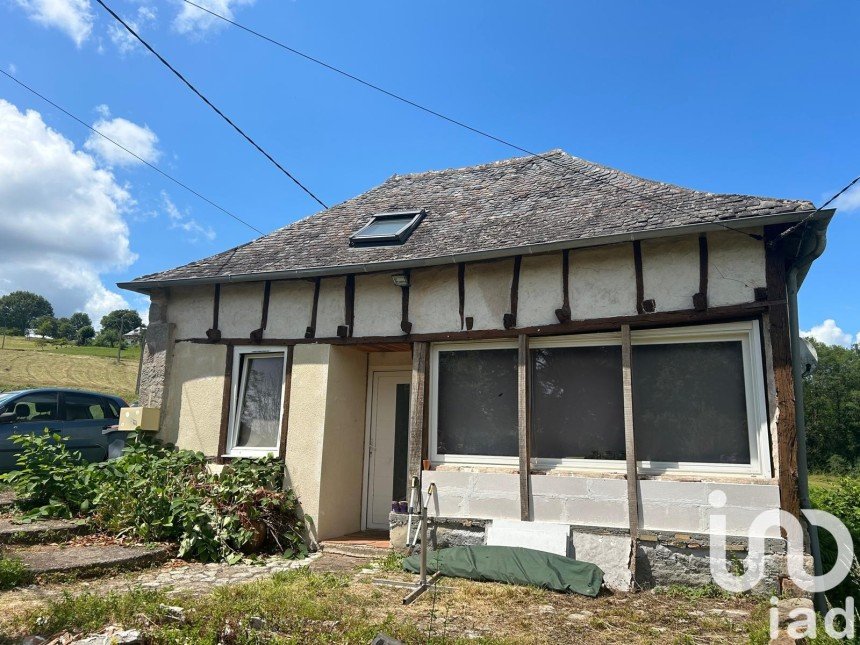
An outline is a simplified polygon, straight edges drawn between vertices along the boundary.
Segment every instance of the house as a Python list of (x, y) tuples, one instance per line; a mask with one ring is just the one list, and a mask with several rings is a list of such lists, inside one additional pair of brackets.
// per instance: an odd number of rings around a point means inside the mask
[(147, 328), (143, 326), (139, 326), (123, 334), (123, 340), (130, 342), (139, 342), (143, 334), (144, 336)]
[[(762, 510), (780, 508), (799, 516), (799, 482), (803, 482), (802, 421), (795, 408), (792, 347), (797, 347), (796, 292), (810, 265), (823, 250), (825, 230), (834, 211), (816, 211), (809, 201), (705, 193), (632, 176), (558, 151), (472, 167), (394, 176), (362, 195), (226, 252), (119, 285), (149, 295), (151, 305), (141, 377), (140, 400), (162, 410), (161, 436), (181, 447), (203, 451), (216, 463), (273, 453), (285, 461), (286, 474), (320, 541), (366, 529), (391, 530), (393, 541), (403, 541), (402, 517), (390, 513), (392, 500), (406, 500), (410, 476), (438, 486), (433, 505), (438, 543), (483, 541), (488, 525), (505, 519), (565, 527), (577, 558), (598, 563), (618, 587), (629, 585), (630, 568), (646, 581), (707, 581), (710, 493), (725, 492), (726, 535), (740, 553), (751, 521)], [(777, 526), (767, 533), (769, 584), (774, 586), (785, 548)], [(631, 562), (631, 536), (638, 556)]]

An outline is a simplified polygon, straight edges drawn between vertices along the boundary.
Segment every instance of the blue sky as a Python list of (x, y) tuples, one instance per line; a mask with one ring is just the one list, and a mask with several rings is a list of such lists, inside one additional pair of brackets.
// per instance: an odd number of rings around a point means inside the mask
[[(810, 199), (817, 204), (859, 173), (857, 123), (860, 3), (852, 2), (595, 3), (503, 2), (366, 3), (257, 0), (208, 0), (207, 4), (281, 40), (411, 98), (536, 151), (557, 148), (643, 176), (701, 189)], [(151, 171), (92, 141), (86, 129), (0, 76), (0, 128), (6, 127), (6, 154), (15, 156), (15, 164), (0, 165), (14, 179), (0, 193), (0, 293), (21, 287), (49, 293), (60, 314), (83, 306), (99, 313), (123, 302), (142, 309), (144, 300), (116, 289), (113, 283), (199, 258), (253, 238), (256, 234)], [(158, 49), (324, 201), (334, 204), (376, 185), (392, 174), (473, 164), (517, 155), (514, 151), (416, 111), (230, 27), (214, 24), (178, 0), (111, 0), (114, 10), (133, 21)], [(175, 176), (265, 232), (315, 212), (315, 204), (235, 134), (143, 49), (128, 42), (96, 3), (88, 0), (0, 0), (0, 66), (90, 123), (97, 122)], [(828, 249), (812, 270), (801, 292), (801, 325), (805, 330), (834, 319), (819, 332), (830, 341), (847, 342), (860, 332), (856, 242), (860, 237), (860, 191), (848, 196), (830, 228)], [(56, 195), (70, 186), (77, 192), (75, 204), (58, 203)]]

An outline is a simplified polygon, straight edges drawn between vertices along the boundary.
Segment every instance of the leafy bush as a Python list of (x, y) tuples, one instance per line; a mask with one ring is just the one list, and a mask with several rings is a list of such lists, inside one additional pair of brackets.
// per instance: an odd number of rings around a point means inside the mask
[[(810, 493), (814, 507), (829, 512), (842, 521), (851, 535), (854, 546), (855, 554), (860, 553), (860, 479), (852, 477), (844, 477), (834, 486), (827, 488), (811, 488)], [(860, 567), (855, 556), (854, 564), (848, 578), (827, 594), (832, 603), (844, 605), (844, 599), (849, 595), (856, 597), (860, 596)], [(828, 572), (835, 564), (838, 552), (836, 543), (832, 535), (826, 531), (819, 529), (818, 533), (820, 542), (823, 570)]]
[(201, 453), (178, 449), (145, 436), (132, 434), (120, 458), (99, 464), (85, 464), (79, 453), (68, 450), (62, 437), (46, 431), (43, 435), (17, 435), (12, 438), (22, 449), (18, 462), (19, 470), (1, 477), (14, 487), (28, 518), (87, 516), (95, 527), (111, 534), (128, 536), (145, 541), (178, 541), (180, 556), (203, 561), (238, 561), (245, 554), (275, 549), (289, 556), (305, 556), (308, 550), (303, 540), (304, 522), (299, 513), (297, 499), (291, 490), (281, 490), (284, 466), (274, 458), (259, 460), (239, 459), (224, 467), (219, 476), (208, 471), (206, 457)]
[(9, 589), (29, 583), (32, 578), (31, 574), (20, 560), (13, 558), (5, 557), (0, 552), (0, 591)]
[(16, 462), (20, 469), (1, 476), (2, 480), (12, 485), (25, 512), (25, 520), (49, 517), (60, 518), (69, 518), (88, 511), (91, 507), (93, 488), (92, 476), (79, 451), (69, 451), (64, 438), (46, 428), (43, 434), (13, 435), (10, 440), (21, 449)]

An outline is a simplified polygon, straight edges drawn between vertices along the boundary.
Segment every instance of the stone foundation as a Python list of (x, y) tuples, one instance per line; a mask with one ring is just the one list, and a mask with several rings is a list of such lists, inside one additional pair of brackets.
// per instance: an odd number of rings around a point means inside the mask
[[(642, 588), (671, 585), (704, 586), (713, 582), (710, 570), (710, 536), (706, 534), (684, 534), (654, 531), (640, 534), (636, 556), (636, 585)], [(630, 551), (630, 533), (622, 529), (570, 525), (569, 556), (599, 566), (604, 572), (604, 582), (611, 589), (618, 591), (630, 591), (631, 585), (628, 563)], [(484, 544), (486, 527), (492, 520), (437, 517), (430, 518), (429, 537), (431, 548), (436, 549), (457, 546)], [(785, 541), (780, 538), (765, 539), (764, 578), (752, 592), (763, 595), (780, 594), (781, 580), (786, 574)], [(730, 570), (734, 567), (744, 567), (748, 547), (746, 538), (726, 536), (726, 561), (722, 564)], [(392, 513), (390, 517), (390, 537), (392, 548), (405, 551), (408, 515)], [(413, 518), (413, 531), (416, 530), (417, 518)]]

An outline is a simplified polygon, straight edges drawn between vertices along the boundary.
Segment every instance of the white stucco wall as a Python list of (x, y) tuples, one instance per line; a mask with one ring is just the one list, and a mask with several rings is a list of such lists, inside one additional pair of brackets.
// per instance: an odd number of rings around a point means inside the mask
[[(569, 288), (572, 318), (578, 320), (636, 315), (636, 282), (632, 243), (570, 250)], [(699, 289), (698, 235), (642, 241), (644, 299), (655, 299), (657, 311), (692, 310), (692, 297)], [(715, 307), (754, 301), (753, 288), (765, 285), (764, 243), (729, 231), (709, 233), (709, 305)], [(453, 264), (412, 270), (409, 311), (413, 334), (460, 331), (457, 266)], [(554, 312), (562, 305), (562, 253), (556, 253), (523, 257), (519, 285), (517, 321), (519, 328), (558, 323)], [(467, 264), (466, 268), (464, 315), (474, 319), (473, 329), (503, 329), (503, 315), (509, 312), (514, 259)], [(401, 337), (401, 293), (387, 273), (355, 276), (354, 337), (375, 336)], [(314, 284), (306, 280), (272, 282), (268, 324), (264, 338), (302, 339), (310, 320)], [(260, 324), (263, 287), (261, 282), (223, 285), (221, 295), (220, 329), (224, 338), (244, 338)], [(203, 338), (212, 321), (212, 287), (172, 288), (168, 308), (169, 321), (175, 323), (177, 338)], [(318, 303), (316, 338), (335, 338), (338, 326), (345, 323), (345, 277), (323, 278)]]
[(209, 456), (216, 456), (220, 434), (224, 377), (227, 347), (223, 345), (210, 345), (190, 343), (177, 343), (174, 349), (173, 361), (169, 376), (168, 395), (159, 437), (163, 441), (176, 444), (179, 448), (200, 451)]
[(194, 338), (203, 338), (212, 324), (213, 314), (214, 285), (203, 285), (183, 288), (175, 288), (170, 291), (167, 310), (167, 321), (175, 324), (175, 335), (177, 339)]
[(413, 323), (412, 333), (430, 333), (460, 330), (458, 283), (458, 268), (454, 265), (412, 270), (411, 276), (409, 320)]
[[(641, 528), (645, 530), (693, 533), (708, 533), (710, 521), (708, 496), (715, 489), (723, 490), (727, 497), (727, 504), (722, 510), (727, 518), (727, 534), (745, 536), (752, 520), (763, 510), (779, 508), (779, 493), (777, 485), (641, 480), (640, 485), (641, 507)], [(626, 481), (622, 479), (542, 475), (531, 475), (534, 520), (584, 526), (628, 528)], [(426, 489), (430, 482), (435, 482), (438, 490), (438, 504), (434, 501), (432, 511), (442, 517), (488, 519), (520, 519), (519, 475), (436, 470), (422, 472), (422, 486)], [(771, 528), (768, 537), (779, 537), (779, 528)]]
[(641, 244), (644, 299), (655, 299), (656, 311), (690, 310), (693, 306), (692, 296), (699, 290), (699, 247), (698, 238), (694, 236), (653, 240), (644, 240)]
[(636, 315), (636, 281), (632, 245), (628, 244), (618, 244), (601, 247), (574, 250), (569, 253), (570, 273), (570, 299), (572, 316), (574, 320), (617, 316)]
[(514, 263), (513, 258), (500, 261), (466, 264), (465, 275), (465, 302), (464, 310), (465, 316), (473, 318), (473, 329), (498, 329), (503, 328), (502, 322), (504, 314), (510, 312), (510, 294)]
[(301, 280), (293, 281), (277, 281), (272, 283), (270, 294), (269, 311), (266, 330), (264, 334), (265, 338), (303, 338), (307, 327), (310, 323), (314, 286), (313, 282)]
[(521, 265), (518, 300), (517, 325), (521, 327), (536, 326), (559, 322), (554, 313), (563, 303), (562, 286), (562, 253), (534, 256), (524, 256)]
[(316, 338), (332, 338), (337, 336), (337, 327), (345, 324), (345, 278), (339, 277), (337, 278), (325, 278), (321, 282), (318, 305), (316, 333)]
[(708, 233), (709, 261), (709, 306), (719, 306), (754, 301), (754, 287), (766, 287), (765, 274), (765, 254), (764, 243), (739, 233), (726, 231)]
[(251, 331), (259, 328), (262, 316), (263, 282), (226, 284), (221, 287), (219, 325), (223, 338), (248, 338)]
[(402, 300), (402, 290), (393, 283), (391, 274), (384, 273), (355, 277), (354, 325), (353, 336), (371, 336), (375, 335), (396, 336), (404, 334), (400, 327)]

